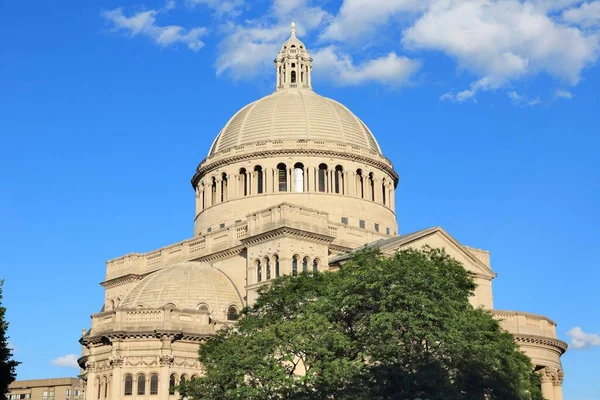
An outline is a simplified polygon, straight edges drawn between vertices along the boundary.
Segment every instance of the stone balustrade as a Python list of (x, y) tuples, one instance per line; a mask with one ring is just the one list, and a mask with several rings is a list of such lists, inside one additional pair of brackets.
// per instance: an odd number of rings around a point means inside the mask
[(556, 323), (549, 318), (539, 315), (516, 311), (491, 310), (492, 313), (497, 320), (499, 320), (502, 327), (513, 335), (533, 335), (552, 339), (556, 339)]
[(215, 319), (214, 323), (210, 323), (208, 314), (206, 312), (194, 310), (186, 310), (162, 308), (158, 309), (120, 309), (99, 313), (92, 316), (92, 326), (89, 336), (105, 335), (114, 332), (119, 332), (124, 331), (131, 333), (159, 330), (172, 331), (193, 332), (200, 335), (213, 335), (219, 327), (230, 322), (225, 321), (225, 316), (210, 316)]

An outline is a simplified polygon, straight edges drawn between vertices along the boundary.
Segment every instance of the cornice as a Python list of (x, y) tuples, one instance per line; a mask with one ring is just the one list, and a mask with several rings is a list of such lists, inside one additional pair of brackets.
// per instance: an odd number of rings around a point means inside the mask
[(114, 278), (101, 282), (100, 284), (103, 288), (107, 289), (118, 286), (128, 283), (142, 280), (146, 276), (155, 271), (153, 271), (143, 274), (129, 274), (124, 276), (120, 276), (116, 278)]
[(177, 341), (182, 341), (201, 342), (210, 337), (214, 336), (214, 334), (204, 333), (195, 333), (186, 331), (168, 330), (158, 330), (127, 331), (123, 330), (110, 332), (104, 331), (100, 334), (91, 336), (87, 336), (80, 339), (80, 343), (86, 346), (93, 345), (111, 345), (113, 341), (117, 341), (131, 339), (160, 339), (169, 338), (172, 342)]
[(561, 340), (557, 339), (547, 338), (539, 336), (533, 335), (513, 334), (513, 336), (518, 343), (529, 344), (533, 344), (546, 346), (558, 349), (561, 355), (566, 351), (568, 347), (567, 343)]
[(311, 241), (320, 244), (330, 244), (335, 238), (327, 235), (303, 230), (286, 226), (282, 226), (273, 229), (240, 239), (244, 245), (251, 245), (281, 237), (293, 237)]
[(205, 159), (199, 164), (191, 181), (192, 187), (196, 186), (199, 179), (211, 170), (217, 168), (233, 163), (248, 160), (277, 156), (298, 155), (307, 155), (343, 158), (362, 162), (387, 172), (394, 179), (394, 187), (397, 187), (399, 177), (393, 168), (390, 162), (386, 159), (387, 163), (383, 161), (379, 161), (369, 157), (361, 155), (325, 149), (307, 149), (299, 148), (295, 149), (276, 149), (264, 150), (246, 153), (223, 158), (212, 162)]
[(212, 262), (228, 258), (239, 254), (245, 249), (246, 245), (239, 245), (232, 248), (229, 248), (206, 255), (196, 258), (190, 261), (208, 262)]

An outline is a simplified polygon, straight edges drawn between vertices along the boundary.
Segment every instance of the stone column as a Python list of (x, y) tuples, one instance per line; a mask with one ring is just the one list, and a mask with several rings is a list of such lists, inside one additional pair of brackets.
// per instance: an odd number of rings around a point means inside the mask
[(553, 382), (554, 378), (555, 370), (549, 367), (545, 367), (537, 372), (540, 376), (541, 384), (541, 390), (543, 397), (547, 400), (555, 400), (554, 395), (554, 388)]
[[(123, 397), (122, 388), (123, 376), (122, 369), (124, 361), (123, 357), (118, 355), (114, 355), (110, 358), (110, 362), (112, 369), (112, 379), (110, 391), (111, 394), (110, 399), (118, 399)], [(114, 342), (113, 345), (114, 346), (118, 344), (118, 342)]]
[[(169, 390), (170, 372), (171, 365), (173, 361), (173, 356), (169, 354), (162, 354), (159, 359), (160, 363), (159, 388), (158, 395), (158, 400), (169, 400)], [(168, 345), (170, 348), (170, 339), (166, 338), (166, 341), (168, 341)], [(165, 344), (165, 338), (163, 338), (163, 349)]]
[(558, 370), (555, 375), (553, 382), (554, 390), (554, 400), (563, 400), (562, 389), (562, 384), (564, 377), (564, 373), (562, 370)]
[(85, 400), (95, 400), (97, 395), (97, 390), (99, 390), (96, 380), (96, 374), (95, 363), (88, 361), (86, 366), (87, 372), (87, 382), (85, 396)]

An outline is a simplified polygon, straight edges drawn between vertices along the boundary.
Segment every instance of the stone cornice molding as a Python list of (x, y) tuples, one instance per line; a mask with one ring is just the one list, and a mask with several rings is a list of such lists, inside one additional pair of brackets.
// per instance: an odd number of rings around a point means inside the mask
[(107, 289), (131, 282), (136, 282), (142, 280), (146, 276), (152, 272), (150, 272), (143, 274), (130, 274), (107, 280), (100, 283), (101, 286), (105, 289)]
[(296, 238), (311, 241), (320, 244), (329, 244), (336, 238), (323, 234), (285, 226), (281, 226), (268, 231), (259, 233), (255, 235), (240, 239), (245, 245), (251, 245), (270, 240), (283, 237)]
[(546, 338), (538, 336), (532, 335), (513, 334), (515, 340), (519, 343), (540, 345), (550, 347), (554, 349), (559, 351), (561, 355), (566, 351), (568, 347), (567, 343), (563, 341), (558, 339)]
[(390, 175), (394, 181), (394, 187), (398, 185), (399, 176), (395, 171), (390, 161), (382, 157), (386, 162), (377, 160), (373, 158), (357, 154), (325, 149), (316, 149), (298, 148), (294, 149), (288, 148), (276, 149), (258, 151), (226, 157), (213, 161), (209, 161), (209, 158), (205, 159), (199, 164), (195, 173), (191, 181), (192, 186), (196, 187), (199, 180), (208, 172), (212, 170), (223, 166), (241, 161), (281, 156), (298, 155), (318, 156), (329, 157), (337, 157), (351, 160), (352, 161), (362, 162), (384, 171)]
[(212, 262), (232, 257), (237, 255), (241, 253), (245, 249), (246, 245), (240, 245), (220, 251), (216, 251), (216, 252), (199, 257), (190, 261), (208, 262)]
[(116, 339), (120, 340), (133, 339), (160, 339), (166, 337), (170, 338), (172, 342), (179, 340), (184, 341), (201, 342), (207, 338), (215, 335), (211, 333), (198, 333), (183, 331), (161, 330), (145, 330), (141, 331), (118, 331), (108, 332), (104, 331), (101, 335), (87, 336), (79, 340), (84, 346), (95, 345), (107, 345)]

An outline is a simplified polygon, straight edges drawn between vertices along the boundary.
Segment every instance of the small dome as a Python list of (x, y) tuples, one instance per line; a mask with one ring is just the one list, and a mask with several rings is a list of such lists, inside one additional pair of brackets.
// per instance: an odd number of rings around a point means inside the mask
[(363, 122), (344, 106), (336, 101), (319, 95), (310, 90), (300, 89), (287, 89), (277, 91), (244, 107), (232, 117), (216, 138), (209, 152), (209, 156), (234, 147), (259, 142), (274, 141), (307, 140), (343, 143), (382, 153), (373, 135)]
[(242, 306), (241, 298), (233, 284), (223, 272), (207, 264), (199, 262), (183, 262), (172, 264), (146, 277), (133, 288), (119, 304), (118, 308), (161, 308), (170, 305), (180, 309), (197, 309), (199, 305), (206, 304), (211, 312), (223, 315), (227, 312), (228, 306), (235, 305), (239, 311)]

